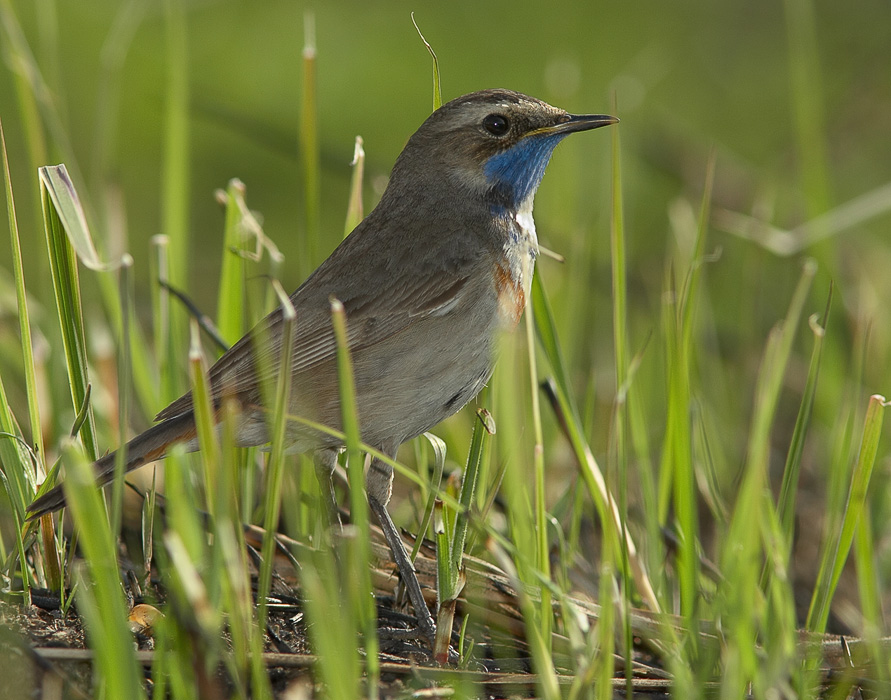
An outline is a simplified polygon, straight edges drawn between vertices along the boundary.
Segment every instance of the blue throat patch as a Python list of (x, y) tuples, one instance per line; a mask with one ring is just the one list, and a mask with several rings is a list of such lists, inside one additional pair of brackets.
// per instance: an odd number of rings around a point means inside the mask
[(567, 134), (547, 135), (526, 137), (510, 148), (490, 157), (483, 166), (483, 172), (500, 200), (498, 204), (503, 207), (515, 209), (536, 191), (542, 179), (547, 165), (555, 147)]

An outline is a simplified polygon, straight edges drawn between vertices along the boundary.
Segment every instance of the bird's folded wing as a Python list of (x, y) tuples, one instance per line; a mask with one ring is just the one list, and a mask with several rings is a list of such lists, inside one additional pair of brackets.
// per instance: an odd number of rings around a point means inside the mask
[[(437, 275), (411, 289), (376, 288), (376, 294), (342, 300), (347, 318), (347, 339), (350, 350), (354, 356), (366, 349), (384, 341), (425, 317), (442, 316), (456, 307), (468, 289), (468, 277)], [(282, 342), (281, 332), (282, 312), (277, 308), (255, 330), (250, 332), (229, 349), (209, 370), (212, 401), (216, 404), (225, 393), (238, 397), (259, 395), (259, 386), (277, 376)], [(292, 368), (293, 373), (305, 372), (333, 358), (337, 347), (332, 325), (329, 304), (323, 303), (307, 304), (297, 296), (294, 300), (297, 313)], [(160, 412), (154, 420), (161, 421), (192, 410), (192, 395), (187, 393)], [(253, 343), (256, 336), (260, 343)]]

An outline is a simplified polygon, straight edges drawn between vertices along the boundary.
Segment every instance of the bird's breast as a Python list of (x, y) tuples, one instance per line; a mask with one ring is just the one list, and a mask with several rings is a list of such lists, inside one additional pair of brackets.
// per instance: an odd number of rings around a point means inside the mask
[(523, 207), (515, 212), (508, 213), (505, 217), (507, 236), (503, 246), (501, 259), (496, 262), (494, 273), (494, 282), (498, 300), (498, 311), (501, 324), (510, 330), (516, 327), (525, 309), (530, 290), (535, 260), (538, 253), (538, 242), (530, 203), (529, 207)]

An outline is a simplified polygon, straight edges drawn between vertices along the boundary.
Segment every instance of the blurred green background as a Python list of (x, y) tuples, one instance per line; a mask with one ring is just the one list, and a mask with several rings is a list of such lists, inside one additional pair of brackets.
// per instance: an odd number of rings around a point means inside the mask
[[(190, 257), (188, 294), (213, 314), (224, 219), (212, 193), (236, 176), (246, 183), (248, 204), (263, 216), (265, 230), (287, 257), (282, 281), (289, 290), (335, 246), (343, 234), (354, 136), (361, 134), (367, 151), (365, 210), (378, 199), (395, 156), (432, 107), (431, 61), (410, 20), (411, 11), (439, 56), (444, 100), (486, 87), (510, 87), (576, 112), (613, 112), (620, 117), (623, 185), (629, 255), (631, 350), (636, 353), (659, 328), (668, 262), (688, 247), (711, 152), (717, 158), (713, 213), (699, 349), (702, 371), (696, 400), (724, 442), (719, 450), (731, 468), (720, 476), (731, 489), (745, 447), (753, 384), (769, 329), (785, 314), (805, 256), (814, 256), (820, 267), (805, 313), (823, 311), (831, 279), (837, 285), (812, 438), (805, 460), (816, 483), (827, 458), (821, 436), (836, 429), (843, 400), (863, 409), (868, 393), (891, 393), (891, 245), (891, 131), (891, 7), (886, 0), (839, 3), (823, 0), (646, 3), (610, 0), (597, 3), (224, 2), (183, 2), (187, 29)], [(33, 149), (28, 149), (28, 126), (47, 135), (49, 163), (65, 160), (93, 214), (94, 234), (108, 251), (122, 245), (134, 255), (139, 308), (148, 318), (149, 238), (164, 231), (161, 209), (167, 72), (165, 2), (1, 0), (4, 66), (0, 72), (0, 115), (6, 132), (30, 291), (51, 304), (51, 289), (39, 286), (45, 259)], [(545, 258), (538, 267), (548, 286), (598, 454), (607, 454), (614, 392), (609, 259), (610, 141), (606, 131), (575, 137), (557, 150), (535, 203), (540, 242), (568, 258), (564, 266)], [(322, 237), (314, 260), (299, 259), (306, 223), (298, 131), (303, 77), (301, 57), (308, 11), (314, 16), (322, 177)], [(749, 215), (780, 229), (794, 229), (853, 200), (854, 227), (823, 221), (824, 239), (785, 256), (731, 232), (723, 210)], [(46, 85), (41, 124), (23, 119), (11, 49), (18, 36), (28, 45)], [(813, 340), (802, 327), (788, 379), (789, 391), (776, 425), (780, 465), (797, 408)], [(656, 342), (647, 348), (637, 381), (657, 417), (664, 392), (663, 360)], [(17, 334), (10, 297), (6, 297), (0, 327), (6, 337)], [(125, 222), (126, 244), (109, 241), (109, 221)], [(15, 378), (19, 360), (4, 350), (2, 372)], [(9, 278), (7, 247), (0, 254), (0, 280)], [(651, 448), (657, 453), (662, 429), (654, 420)], [(120, 202), (115, 219), (108, 216), (107, 201)], [(876, 192), (871, 203), (856, 198)]]
[[(759, 203), (772, 223), (788, 229), (819, 213), (891, 179), (891, 138), (887, 138), (891, 96), (891, 8), (885, 1), (867, 0), (845, 7), (826, 1), (789, 0), (785, 2), (687, 2), (658, 5), (636, 2), (568, 2), (549, 8), (537, 3), (279, 2), (185, 2), (190, 104), (192, 269), (195, 275), (214, 275), (221, 219), (211, 193), (236, 175), (246, 183), (250, 205), (264, 215), (267, 231), (292, 259), (303, 224), (298, 134), (305, 11), (315, 14), (323, 187), (324, 233), (333, 247), (342, 227), (354, 135), (364, 136), (368, 158), (367, 203), (372, 203), (401, 146), (431, 109), (431, 65), (409, 17), (411, 10), (441, 59), (444, 100), (484, 87), (505, 86), (532, 94), (572, 111), (610, 111), (614, 94), (622, 122), (626, 208), (632, 249), (658, 289), (668, 233), (667, 208), (677, 196), (698, 197), (709, 150), (718, 150), (716, 206), (746, 212)], [(3, 1), (6, 31), (12, 15), (20, 22), (83, 174), (82, 193), (97, 201), (101, 181), (121, 184), (131, 250), (139, 257), (151, 235), (161, 232), (159, 199), (166, 72), (164, 2), (21, 2)], [(590, 246), (600, 258), (607, 249), (603, 228), (591, 227), (603, 210), (606, 140), (601, 134), (559, 149), (553, 166), (571, 177), (545, 179), (537, 209), (541, 238), (558, 250), (580, 235), (594, 238)], [(5, 70), (0, 71), (0, 102), (23, 222), (32, 223), (35, 178), (27, 154), (4, 33)], [(796, 105), (795, 65), (813, 49), (820, 73), (805, 77), (813, 91), (815, 113), (801, 115)], [(887, 217), (837, 240), (846, 265), (858, 265), (851, 251), (888, 225)], [(797, 122), (801, 118), (814, 123), (824, 152), (802, 154)], [(828, 181), (810, 195), (803, 166), (815, 157), (826, 161)], [(582, 211), (562, 212), (560, 187), (583, 190)], [(70, 156), (54, 150), (50, 162)], [(735, 245), (720, 235), (714, 245)], [(105, 167), (96, 159), (107, 150)]]

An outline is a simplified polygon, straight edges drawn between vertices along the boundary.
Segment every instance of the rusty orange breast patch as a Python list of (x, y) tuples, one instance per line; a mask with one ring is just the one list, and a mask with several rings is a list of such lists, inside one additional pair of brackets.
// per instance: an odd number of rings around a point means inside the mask
[(526, 296), (521, 280), (515, 280), (508, 265), (504, 262), (498, 262), (494, 270), (494, 278), (498, 301), (498, 311), (501, 322), (508, 328), (513, 329), (518, 324), (526, 305)]

